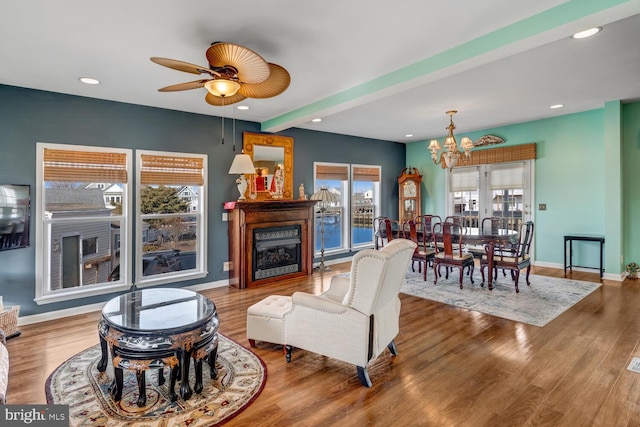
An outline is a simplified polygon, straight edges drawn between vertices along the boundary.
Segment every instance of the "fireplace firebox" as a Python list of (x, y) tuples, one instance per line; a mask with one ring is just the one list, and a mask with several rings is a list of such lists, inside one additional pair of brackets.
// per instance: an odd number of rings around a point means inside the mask
[(300, 262), (301, 246), (300, 225), (294, 225), (292, 226), (286, 226), (255, 229), (253, 241), (253, 269), (254, 280), (263, 279), (293, 273), (299, 272), (301, 267)]

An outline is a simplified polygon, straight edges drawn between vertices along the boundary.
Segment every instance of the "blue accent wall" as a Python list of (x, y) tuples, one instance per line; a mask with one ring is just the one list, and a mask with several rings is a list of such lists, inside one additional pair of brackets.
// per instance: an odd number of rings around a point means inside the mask
[[(208, 276), (200, 280), (180, 282), (172, 286), (185, 286), (224, 280), (229, 274), (222, 271), (223, 262), (228, 259), (227, 223), (222, 221), (223, 202), (237, 199), (236, 177), (227, 174), (235, 154), (241, 152), (243, 131), (260, 132), (260, 123), (236, 121), (236, 152), (232, 151), (233, 136), (230, 118), (225, 127), (225, 145), (221, 144), (221, 117), (209, 116), (0, 85), (0, 184), (30, 184), (32, 192), (30, 248), (0, 251), (0, 292), (6, 305), (21, 304), (21, 316), (36, 314), (105, 301), (112, 298), (113, 294), (42, 305), (35, 304), (35, 237), (36, 143), (40, 142), (198, 153), (208, 154), (209, 178)], [(382, 211), (385, 215), (397, 216), (397, 200), (396, 179), (405, 164), (405, 144), (299, 129), (290, 129), (279, 134), (294, 137), (294, 197), (300, 183), (304, 183), (308, 195), (313, 189), (313, 161), (373, 164), (382, 165), (381, 189), (383, 200)]]

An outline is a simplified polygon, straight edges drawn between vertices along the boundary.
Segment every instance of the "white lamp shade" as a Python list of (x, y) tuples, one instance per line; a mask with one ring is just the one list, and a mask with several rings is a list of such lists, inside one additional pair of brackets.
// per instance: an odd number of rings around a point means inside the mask
[(250, 156), (246, 154), (237, 154), (234, 159), (228, 173), (231, 174), (255, 174), (255, 169), (254, 165)]

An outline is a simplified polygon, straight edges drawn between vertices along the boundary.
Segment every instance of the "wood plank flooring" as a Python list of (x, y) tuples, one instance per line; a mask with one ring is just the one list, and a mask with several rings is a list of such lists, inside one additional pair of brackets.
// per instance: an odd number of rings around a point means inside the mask
[[(259, 343), (254, 351), (267, 363), (268, 377), (265, 388), (257, 400), (227, 425), (236, 426), (551, 426), (640, 426), (640, 375), (626, 369), (633, 356), (640, 356), (640, 281), (625, 280), (622, 284), (610, 281), (543, 328), (526, 325), (402, 294), (401, 330), (396, 340), (399, 355), (393, 359), (387, 351), (375, 361), (369, 369), (373, 385), (371, 389), (361, 387), (354, 366), (300, 350), (294, 352), (292, 363), (287, 364), (279, 346)], [(7, 342), (11, 357), (8, 403), (45, 404), (44, 383), (53, 369), (76, 353), (98, 342), (96, 325), (100, 316), (99, 312), (21, 327), (22, 335)], [(220, 332), (248, 347), (246, 336), (246, 308), (270, 294), (289, 295), (296, 291), (319, 293), (328, 287), (331, 275), (348, 270), (349, 263), (332, 265), (332, 271), (297, 280), (242, 291), (225, 287), (202, 292), (216, 303), (221, 321)], [(573, 272), (571, 277), (578, 280), (599, 281), (597, 273)], [(563, 277), (562, 270), (535, 268), (534, 274)]]

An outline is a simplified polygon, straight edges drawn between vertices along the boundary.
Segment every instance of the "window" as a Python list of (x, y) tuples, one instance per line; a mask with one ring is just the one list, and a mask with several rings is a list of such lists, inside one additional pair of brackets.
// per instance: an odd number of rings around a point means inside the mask
[(324, 223), (324, 243), (325, 253), (346, 251), (355, 248), (373, 246), (373, 218), (378, 215), (379, 209), (381, 167), (374, 165), (357, 165), (316, 162), (314, 166), (314, 172), (315, 192), (324, 186), (336, 195), (338, 201), (327, 209), (323, 214), (317, 206), (316, 210), (315, 251), (318, 255), (321, 248), (321, 230)]
[(98, 240), (97, 236), (92, 238), (86, 238), (82, 240), (82, 255), (84, 256), (93, 255), (98, 253), (97, 240)]
[[(142, 285), (151, 285), (206, 276), (205, 228), (207, 219), (206, 198), (206, 175), (207, 157), (203, 155), (138, 150), (137, 155), (137, 215), (136, 219), (139, 238), (135, 257), (136, 283)], [(190, 192), (188, 200), (183, 197), (185, 191)]]
[(522, 222), (530, 219), (531, 209), (532, 180), (533, 160), (527, 160), (513, 163), (497, 163), (452, 169), (448, 179), (449, 190), (448, 215), (465, 215), (468, 227), (478, 227), (484, 217), (499, 217), (506, 218), (509, 229), (517, 230)]
[[(36, 231), (36, 302), (41, 303), (55, 302), (125, 289), (128, 285), (122, 282), (108, 282), (109, 273), (119, 264), (121, 257), (126, 256), (126, 248), (130, 247), (128, 206), (131, 170), (131, 150), (38, 143), (37, 152)], [(103, 192), (106, 182), (119, 185), (123, 193), (123, 209), (106, 206)], [(111, 244), (116, 231), (123, 236), (120, 249)]]

